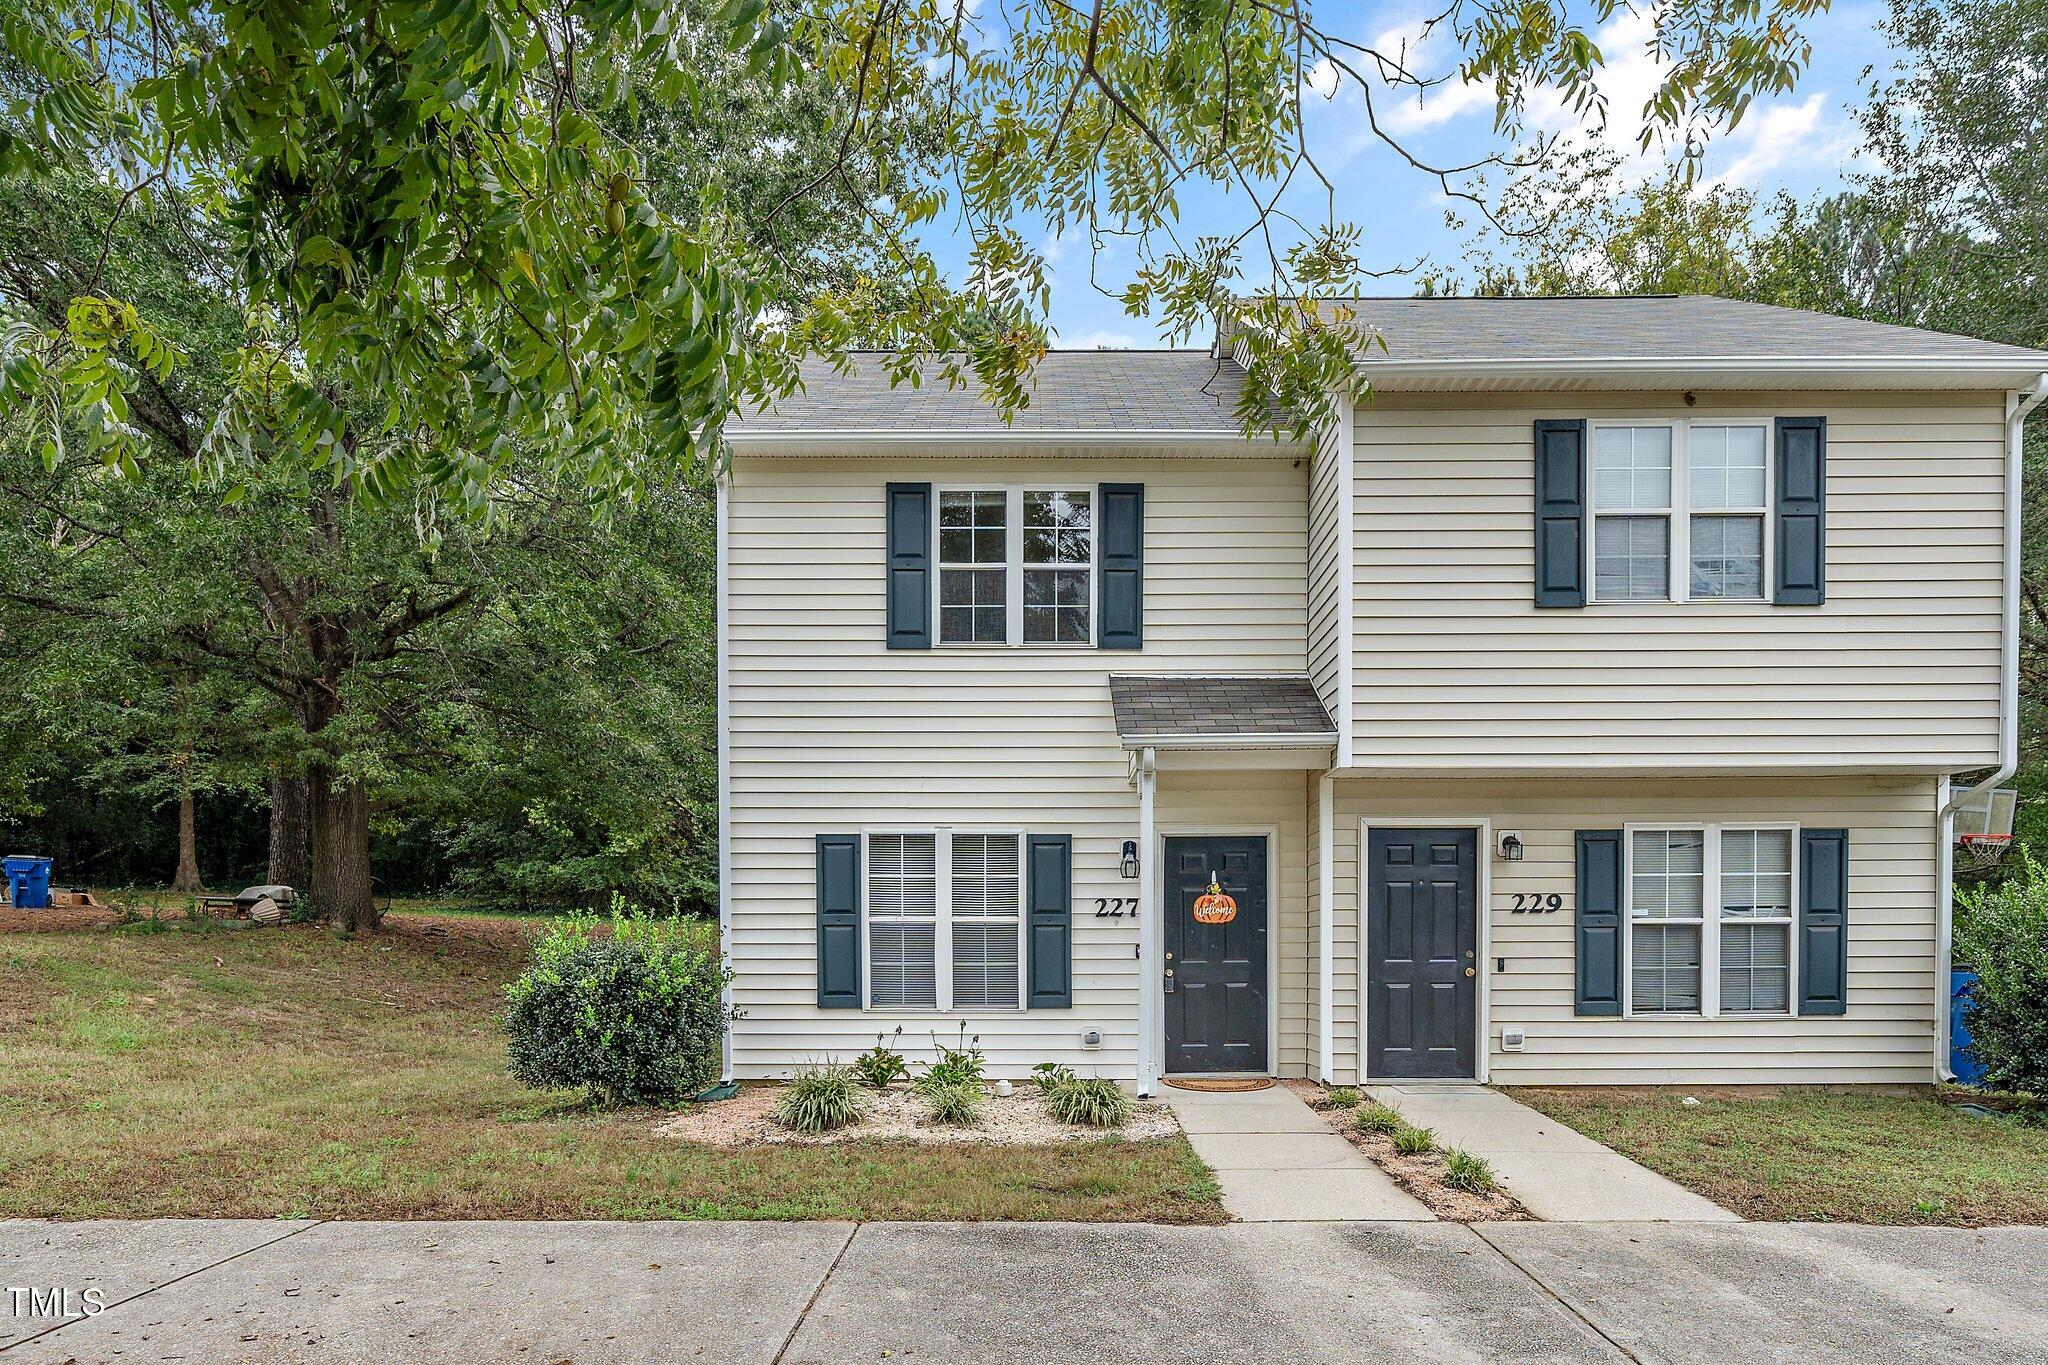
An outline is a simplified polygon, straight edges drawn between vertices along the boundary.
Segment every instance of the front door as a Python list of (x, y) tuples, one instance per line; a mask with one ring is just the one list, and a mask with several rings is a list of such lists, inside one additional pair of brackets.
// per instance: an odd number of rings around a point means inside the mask
[(1477, 974), (1477, 831), (1473, 829), (1371, 829), (1368, 841), (1366, 1067), (1370, 1078), (1475, 1078)]
[[(1268, 1069), (1268, 943), (1267, 846), (1264, 837), (1175, 837), (1165, 839), (1165, 1067), (1169, 1073), (1238, 1072), (1265, 1074)], [(1209, 890), (1212, 880), (1237, 903), (1235, 916), (1225, 923), (1202, 923), (1195, 918), (1195, 901)]]

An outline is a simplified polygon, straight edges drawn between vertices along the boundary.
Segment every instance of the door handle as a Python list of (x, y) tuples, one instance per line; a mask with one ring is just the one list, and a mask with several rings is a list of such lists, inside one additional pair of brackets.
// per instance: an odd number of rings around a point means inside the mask
[(1464, 970), (1464, 974), (1467, 978), (1476, 976), (1476, 969), (1468, 966)]
[(1175, 989), (1174, 978), (1174, 971), (1169, 967), (1164, 974), (1163, 993), (1174, 993)]

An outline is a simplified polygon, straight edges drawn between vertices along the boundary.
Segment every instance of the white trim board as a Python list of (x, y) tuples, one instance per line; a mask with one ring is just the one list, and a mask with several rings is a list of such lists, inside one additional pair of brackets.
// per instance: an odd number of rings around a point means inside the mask
[[(1367, 1076), (1365, 1063), (1369, 1054), (1367, 1033), (1368, 945), (1366, 903), (1369, 893), (1368, 840), (1372, 829), (1472, 828), (1477, 832), (1476, 947), (1477, 960), (1474, 1077), (1464, 1078), (1485, 1085), (1490, 1077), (1491, 1030), (1490, 989), (1492, 970), (1490, 923), (1491, 905), (1492, 820), (1488, 817), (1422, 815), (1363, 816), (1359, 823), (1359, 841), (1356, 854), (1357, 974), (1357, 1064), (1361, 1084), (1403, 1084), (1405, 1079)], [(1425, 1083), (1441, 1083), (1437, 1077)]]

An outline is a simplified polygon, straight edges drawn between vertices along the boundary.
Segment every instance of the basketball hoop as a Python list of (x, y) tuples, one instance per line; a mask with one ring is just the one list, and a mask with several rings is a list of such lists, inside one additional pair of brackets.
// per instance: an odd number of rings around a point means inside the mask
[(1960, 836), (1959, 843), (1976, 868), (1987, 869), (1998, 865), (2004, 858), (2012, 841), (2012, 835), (1973, 833)]

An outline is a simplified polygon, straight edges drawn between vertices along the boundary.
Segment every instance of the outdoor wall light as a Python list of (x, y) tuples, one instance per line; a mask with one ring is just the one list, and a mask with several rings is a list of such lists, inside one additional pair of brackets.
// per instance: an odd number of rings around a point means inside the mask
[(1122, 846), (1120, 868), (1122, 879), (1133, 880), (1139, 878), (1139, 870), (1137, 844), (1136, 840), (1125, 840)]
[(1505, 861), (1518, 862), (1523, 861), (1524, 845), (1518, 831), (1504, 831), (1499, 837), (1498, 846), (1500, 855)]

